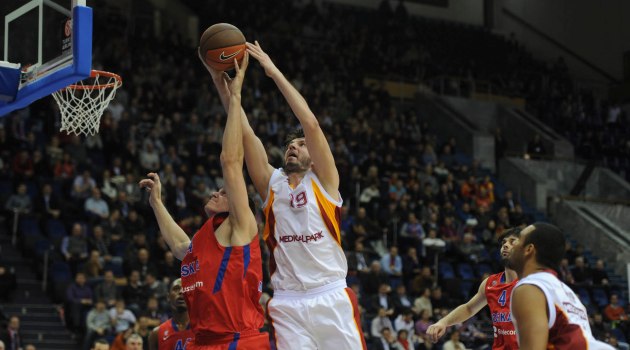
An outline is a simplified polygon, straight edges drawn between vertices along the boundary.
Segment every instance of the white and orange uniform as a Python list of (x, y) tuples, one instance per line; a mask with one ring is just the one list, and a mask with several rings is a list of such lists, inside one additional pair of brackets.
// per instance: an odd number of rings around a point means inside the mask
[[(549, 318), (548, 324), (549, 332), (547, 349), (559, 350), (574, 350), (578, 349), (601, 350), (614, 350), (613, 347), (595, 339), (592, 334), (590, 327), (586, 309), (574, 292), (565, 284), (558, 279), (554, 272), (550, 270), (532, 274), (522, 279), (517, 283), (512, 292), (525, 283), (537, 286), (544, 293), (547, 303), (547, 307)], [(515, 328), (517, 329), (516, 319), (512, 318)]]
[(264, 206), (266, 221), (263, 237), (271, 253), (269, 267), (274, 296), (268, 303), (268, 315), (272, 322), (278, 349), (367, 349), (361, 330), (357, 300), (354, 293), (346, 286), (347, 262), (341, 245), (340, 220), (341, 200), (336, 200), (325, 191), (314, 172), (309, 170), (296, 188), (290, 187), (287, 175), (280, 169), (275, 169), (270, 178), (267, 197)]

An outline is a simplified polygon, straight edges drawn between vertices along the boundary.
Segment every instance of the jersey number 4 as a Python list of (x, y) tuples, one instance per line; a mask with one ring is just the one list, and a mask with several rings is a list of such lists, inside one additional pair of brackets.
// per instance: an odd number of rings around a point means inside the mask
[(502, 306), (505, 306), (506, 302), (506, 290), (503, 290), (498, 299), (498, 303)]

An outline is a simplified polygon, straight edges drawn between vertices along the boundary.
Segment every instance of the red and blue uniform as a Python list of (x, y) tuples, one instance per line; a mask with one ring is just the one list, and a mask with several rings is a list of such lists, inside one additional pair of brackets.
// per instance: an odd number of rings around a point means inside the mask
[(270, 349), (268, 334), (259, 332), (264, 322), (263, 310), (259, 303), (262, 292), (262, 261), (258, 235), (254, 237), (250, 243), (244, 246), (224, 247), (216, 240), (215, 231), (227, 217), (227, 213), (212, 216), (194, 236), (181, 265), (182, 290), (188, 307), (191, 328), (194, 334), (194, 340), (186, 350), (196, 349), (211, 350), (249, 350)]
[(157, 332), (158, 350), (186, 350), (187, 345), (193, 341), (193, 331), (189, 328), (183, 330), (179, 330), (174, 320), (171, 318), (160, 325)]
[(518, 280), (506, 283), (505, 271), (488, 277), (486, 283), (485, 292), (488, 306), (491, 312), (492, 323), (493, 327), (494, 339), (492, 350), (519, 350), (516, 333), (512, 320), (510, 310), (510, 300), (512, 291)]

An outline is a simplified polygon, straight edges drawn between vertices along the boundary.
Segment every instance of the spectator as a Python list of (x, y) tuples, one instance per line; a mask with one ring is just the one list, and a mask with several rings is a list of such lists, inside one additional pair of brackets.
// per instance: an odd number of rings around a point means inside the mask
[(101, 338), (94, 341), (92, 346), (90, 350), (110, 350), (110, 346), (106, 339)]
[(433, 317), (433, 309), (431, 301), (431, 288), (424, 288), (421, 293), (419, 297), (414, 300), (414, 304), (412, 310), (415, 314), (419, 316), (423, 310), (428, 310), (429, 317)]
[(93, 293), (91, 288), (86, 283), (86, 277), (81, 271), (75, 275), (75, 282), (68, 287), (66, 293), (66, 303), (68, 312), (66, 313), (67, 323), (68, 327), (75, 332), (79, 332), (83, 331), (84, 323), (83, 324), (84, 317), (87, 312), (93, 305)]
[[(412, 300), (408, 295), (404, 284), (401, 284), (396, 287), (396, 294), (392, 297), (393, 301), (394, 309), (397, 315), (406, 310), (410, 309), (412, 306)], [(398, 330), (398, 328), (395, 329)]]
[(603, 286), (607, 286), (609, 283), (609, 278), (607, 273), (605, 269), (604, 262), (602, 259), (597, 259), (595, 267), (592, 271), (592, 276), (594, 286), (595, 285)]
[(387, 316), (392, 316), (394, 313), (394, 307), (395, 307), (393, 299), (390, 294), (391, 292), (391, 288), (388, 284), (384, 283), (379, 286), (378, 293), (372, 297), (372, 300), (370, 310), (373, 312), (375, 312), (381, 308), (385, 308)]
[(42, 187), (40, 196), (36, 200), (34, 206), (35, 212), (41, 215), (43, 219), (59, 219), (61, 214), (61, 202), (57, 195), (53, 193), (52, 185), (48, 184), (44, 184)]
[[(398, 330), (397, 339), (396, 339), (399, 344), (400, 344), (399, 348), (402, 350), (414, 350), (415, 348), (410, 335), (412, 332), (408, 330), (404, 329), (400, 329), (402, 330)], [(413, 321), (412, 324), (413, 326)]]
[(575, 266), (571, 271), (576, 285), (581, 286), (592, 285), (593, 283), (591, 270), (585, 265), (583, 256), (579, 256), (575, 258)]
[(405, 285), (408, 285), (411, 280), (416, 276), (420, 274), (421, 270), (421, 263), (419, 258), (417, 252), (416, 248), (410, 247), (407, 252), (402, 258), (403, 262), (403, 278)]
[(429, 266), (423, 266), (420, 275), (416, 276), (412, 282), (412, 293), (419, 294), (425, 290), (425, 288), (433, 288), (435, 283), (435, 279), (433, 275)]
[(97, 279), (101, 277), (104, 270), (100, 254), (97, 250), (92, 250), (89, 258), (83, 266), (83, 271), (88, 281), (92, 281)]
[[(149, 251), (145, 245), (140, 245), (135, 256), (129, 257), (126, 261), (127, 265), (125, 270), (129, 273), (133, 270), (137, 270), (140, 274), (140, 280), (143, 281), (149, 273), (153, 275), (153, 276), (157, 276), (157, 268), (151, 260)], [(138, 236), (145, 236), (143, 235), (135, 235)]]
[(90, 346), (96, 337), (104, 337), (108, 335), (112, 326), (110, 315), (106, 308), (105, 301), (101, 299), (97, 299), (94, 308), (88, 312), (86, 321), (87, 333), (85, 336), (83, 348), (86, 350), (90, 349)]
[(106, 200), (110, 202), (116, 199), (118, 195), (118, 190), (116, 186), (116, 179), (112, 178), (110, 170), (107, 169), (103, 171), (102, 178), (102, 185), (100, 188), (101, 193), (104, 195)]
[(32, 178), (34, 174), (34, 170), (32, 158), (27, 150), (22, 150), (16, 154), (14, 158), (12, 163), (12, 167), (13, 175), (20, 179), (28, 179)]
[(364, 251), (364, 246), (362, 242), (356, 241), (354, 245), (354, 250), (347, 253), (347, 258), (349, 274), (356, 275), (369, 273), (370, 269), (368, 264), (370, 260)]
[(619, 303), (617, 294), (611, 294), (610, 299), (610, 303), (606, 306), (604, 310), (604, 314), (607, 320), (618, 324), (624, 322), (628, 322), (628, 317), (623, 307)]
[(98, 187), (94, 187), (91, 191), (92, 193), (90, 197), (86, 199), (84, 206), (85, 211), (92, 219), (93, 223), (99, 222), (108, 218), (110, 213), (109, 211), (109, 207), (106, 201), (102, 199), (101, 192)]
[(120, 240), (125, 234), (125, 230), (119, 209), (113, 209), (108, 219), (102, 222), (101, 225), (103, 228), (105, 238), (106, 236), (110, 237), (112, 241), (116, 242)]
[(560, 265), (559, 270), (559, 277), (562, 281), (571, 286), (575, 283), (567, 258), (563, 258)]
[[(156, 297), (150, 296), (147, 301), (146, 307), (140, 315), (145, 318), (148, 326), (152, 329), (158, 326), (164, 322), (168, 319), (168, 315), (160, 310), (164, 308), (160, 306)], [(170, 308), (170, 305), (167, 301), (165, 308), (166, 308)]]
[(8, 350), (19, 350), (24, 343), (22, 335), (20, 328), (20, 318), (16, 315), (11, 315), (9, 319), (7, 326), (5, 329), (0, 330), (0, 341), (4, 347)]
[(367, 214), (366, 208), (360, 206), (357, 210), (357, 214), (353, 221), (352, 230), (353, 241), (357, 241), (362, 242), (365, 240), (372, 240), (378, 237), (378, 226), (375, 221), (370, 218)]
[(430, 318), (429, 311), (425, 309), (420, 312), (420, 315), (418, 321), (416, 321), (415, 326), (415, 333), (419, 336), (426, 340), (426, 332), (429, 326), (431, 326), (433, 323)]
[(114, 273), (110, 270), (106, 270), (104, 273), (104, 279), (95, 288), (94, 293), (96, 300), (103, 300), (108, 308), (115, 307), (116, 300), (120, 298), (120, 293), (115, 281), (114, 277)]
[(414, 328), (413, 312), (409, 309), (406, 309), (399, 313), (394, 322), (396, 332), (399, 332), (403, 330), (408, 332), (407, 333), (410, 340), (415, 331)]
[(164, 307), (169, 306), (166, 299), (168, 295), (168, 287), (161, 281), (157, 279), (154, 272), (147, 272), (145, 277), (145, 281), (144, 285), (146, 286), (147, 292), (148, 295), (157, 299), (160, 305)]
[(128, 282), (127, 286), (123, 290), (122, 294), (126, 304), (130, 310), (132, 310), (135, 314), (139, 314), (141, 308), (144, 304), (147, 297), (147, 292), (146, 287), (141, 284), (140, 273), (138, 270), (132, 270), (129, 275)]
[(92, 189), (97, 187), (94, 179), (93, 179), (89, 170), (84, 170), (82, 174), (75, 177), (73, 182), (71, 196), (76, 199), (84, 200), (88, 198), (92, 192)]
[(68, 263), (73, 274), (76, 274), (78, 265), (88, 258), (88, 247), (87, 240), (83, 232), (83, 228), (80, 223), (76, 223), (72, 226), (71, 235), (64, 237), (61, 243), (61, 251), (65, 259)]
[(456, 330), (451, 333), (450, 338), (443, 346), (443, 350), (465, 350), (466, 346), (460, 341), (460, 335), (459, 331)]
[(401, 283), (402, 273), (402, 258), (398, 254), (398, 249), (396, 246), (392, 246), (387, 254), (384, 255), (381, 260), (381, 266), (383, 267), (383, 271), (388, 275), (389, 281), (392, 286), (395, 287)]
[(5, 209), (12, 212), (15, 211), (19, 212), (21, 214), (30, 214), (32, 207), (32, 202), (27, 192), (27, 187), (25, 183), (20, 183), (17, 188), (16, 193), (10, 196), (5, 204)]
[(159, 266), (158, 275), (160, 279), (168, 278), (168, 282), (169, 284), (172, 278), (177, 278), (180, 274), (180, 270), (181, 266), (180, 263), (176, 261), (172, 252), (168, 251), (164, 253), (164, 258), (161, 262)]
[(374, 349), (379, 350), (399, 350), (403, 349), (401, 344), (397, 340), (396, 335), (393, 334), (391, 328), (383, 328), (380, 338), (376, 338), (376, 341)]
[(381, 337), (383, 329), (394, 329), (391, 320), (389, 319), (387, 310), (382, 307), (378, 309), (377, 315), (371, 322), (371, 336), (377, 339)]
[(117, 299), (115, 307), (110, 309), (109, 312), (115, 332), (118, 334), (127, 330), (133, 327), (136, 322), (136, 318), (133, 313), (129, 310), (125, 308), (125, 303), (123, 299)]

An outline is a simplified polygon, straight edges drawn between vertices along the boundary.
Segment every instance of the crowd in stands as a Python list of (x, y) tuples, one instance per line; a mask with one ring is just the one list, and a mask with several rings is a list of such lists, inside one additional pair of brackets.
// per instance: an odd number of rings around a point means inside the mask
[[(362, 79), (365, 74), (420, 80), (442, 75), (457, 75), (493, 81), (511, 94), (527, 96), (533, 100), (548, 98), (539, 83), (563, 96), (570, 82), (561, 61), (550, 67), (535, 61), (512, 39), (499, 38), (482, 29), (408, 17), (403, 8), (368, 10), (311, 1), (299, 7), (290, 0), (269, 8), (264, 2), (213, 1), (211, 11), (195, 0), (184, 2), (204, 15), (202, 25), (228, 21), (241, 27), (248, 38), (257, 39), (307, 99), (329, 138), (341, 178), (343, 246), (348, 255), (348, 283), (359, 296), (364, 333), (371, 349), (430, 349), (483, 348), (492, 342), (489, 314), (483, 313), (450, 332), (437, 346), (424, 338), (427, 327), (474, 294), (482, 278), (500, 271), (497, 237), (507, 228), (532, 222), (510, 190), (500, 194), (491, 175), (473, 162), (462, 161), (464, 151), (447, 135), (436, 135), (418, 110), (401, 110), (380, 86), (364, 86)], [(81, 138), (58, 133), (59, 113), (52, 100), (43, 100), (0, 123), (0, 179), (13, 193), (1, 199), (7, 218), (17, 211), (21, 221), (32, 221), (54, 247), (51, 296), (64, 305), (67, 328), (84, 337), (86, 350), (94, 338), (107, 337), (117, 347), (134, 332), (146, 339), (151, 329), (168, 318), (167, 285), (180, 273), (179, 264), (161, 237), (139, 182), (150, 170), (160, 172), (166, 205), (180, 226), (191, 236), (204, 222), (203, 204), (222, 184), (219, 157), (225, 113), (194, 48), (184, 45), (175, 30), (156, 39), (147, 27), (124, 32), (123, 40), (112, 40), (103, 33), (130, 28), (125, 18), (101, 19), (95, 15), (95, 64), (122, 75), (125, 84), (103, 116), (99, 134)], [(616, 286), (609, 284), (603, 260), (589, 269), (579, 248), (568, 245), (560, 276), (589, 300), (596, 337), (614, 342), (628, 337), (627, 313)], [(242, 100), (256, 134), (262, 139), (272, 165), (281, 166), (284, 136), (298, 121), (257, 64), (250, 66)], [(16, 278), (0, 260), (0, 298), (9, 298)], [(265, 298), (272, 294), (265, 265)], [(22, 242), (25, 252), (36, 248)], [(305, 40), (290, 40), (297, 34)]]

